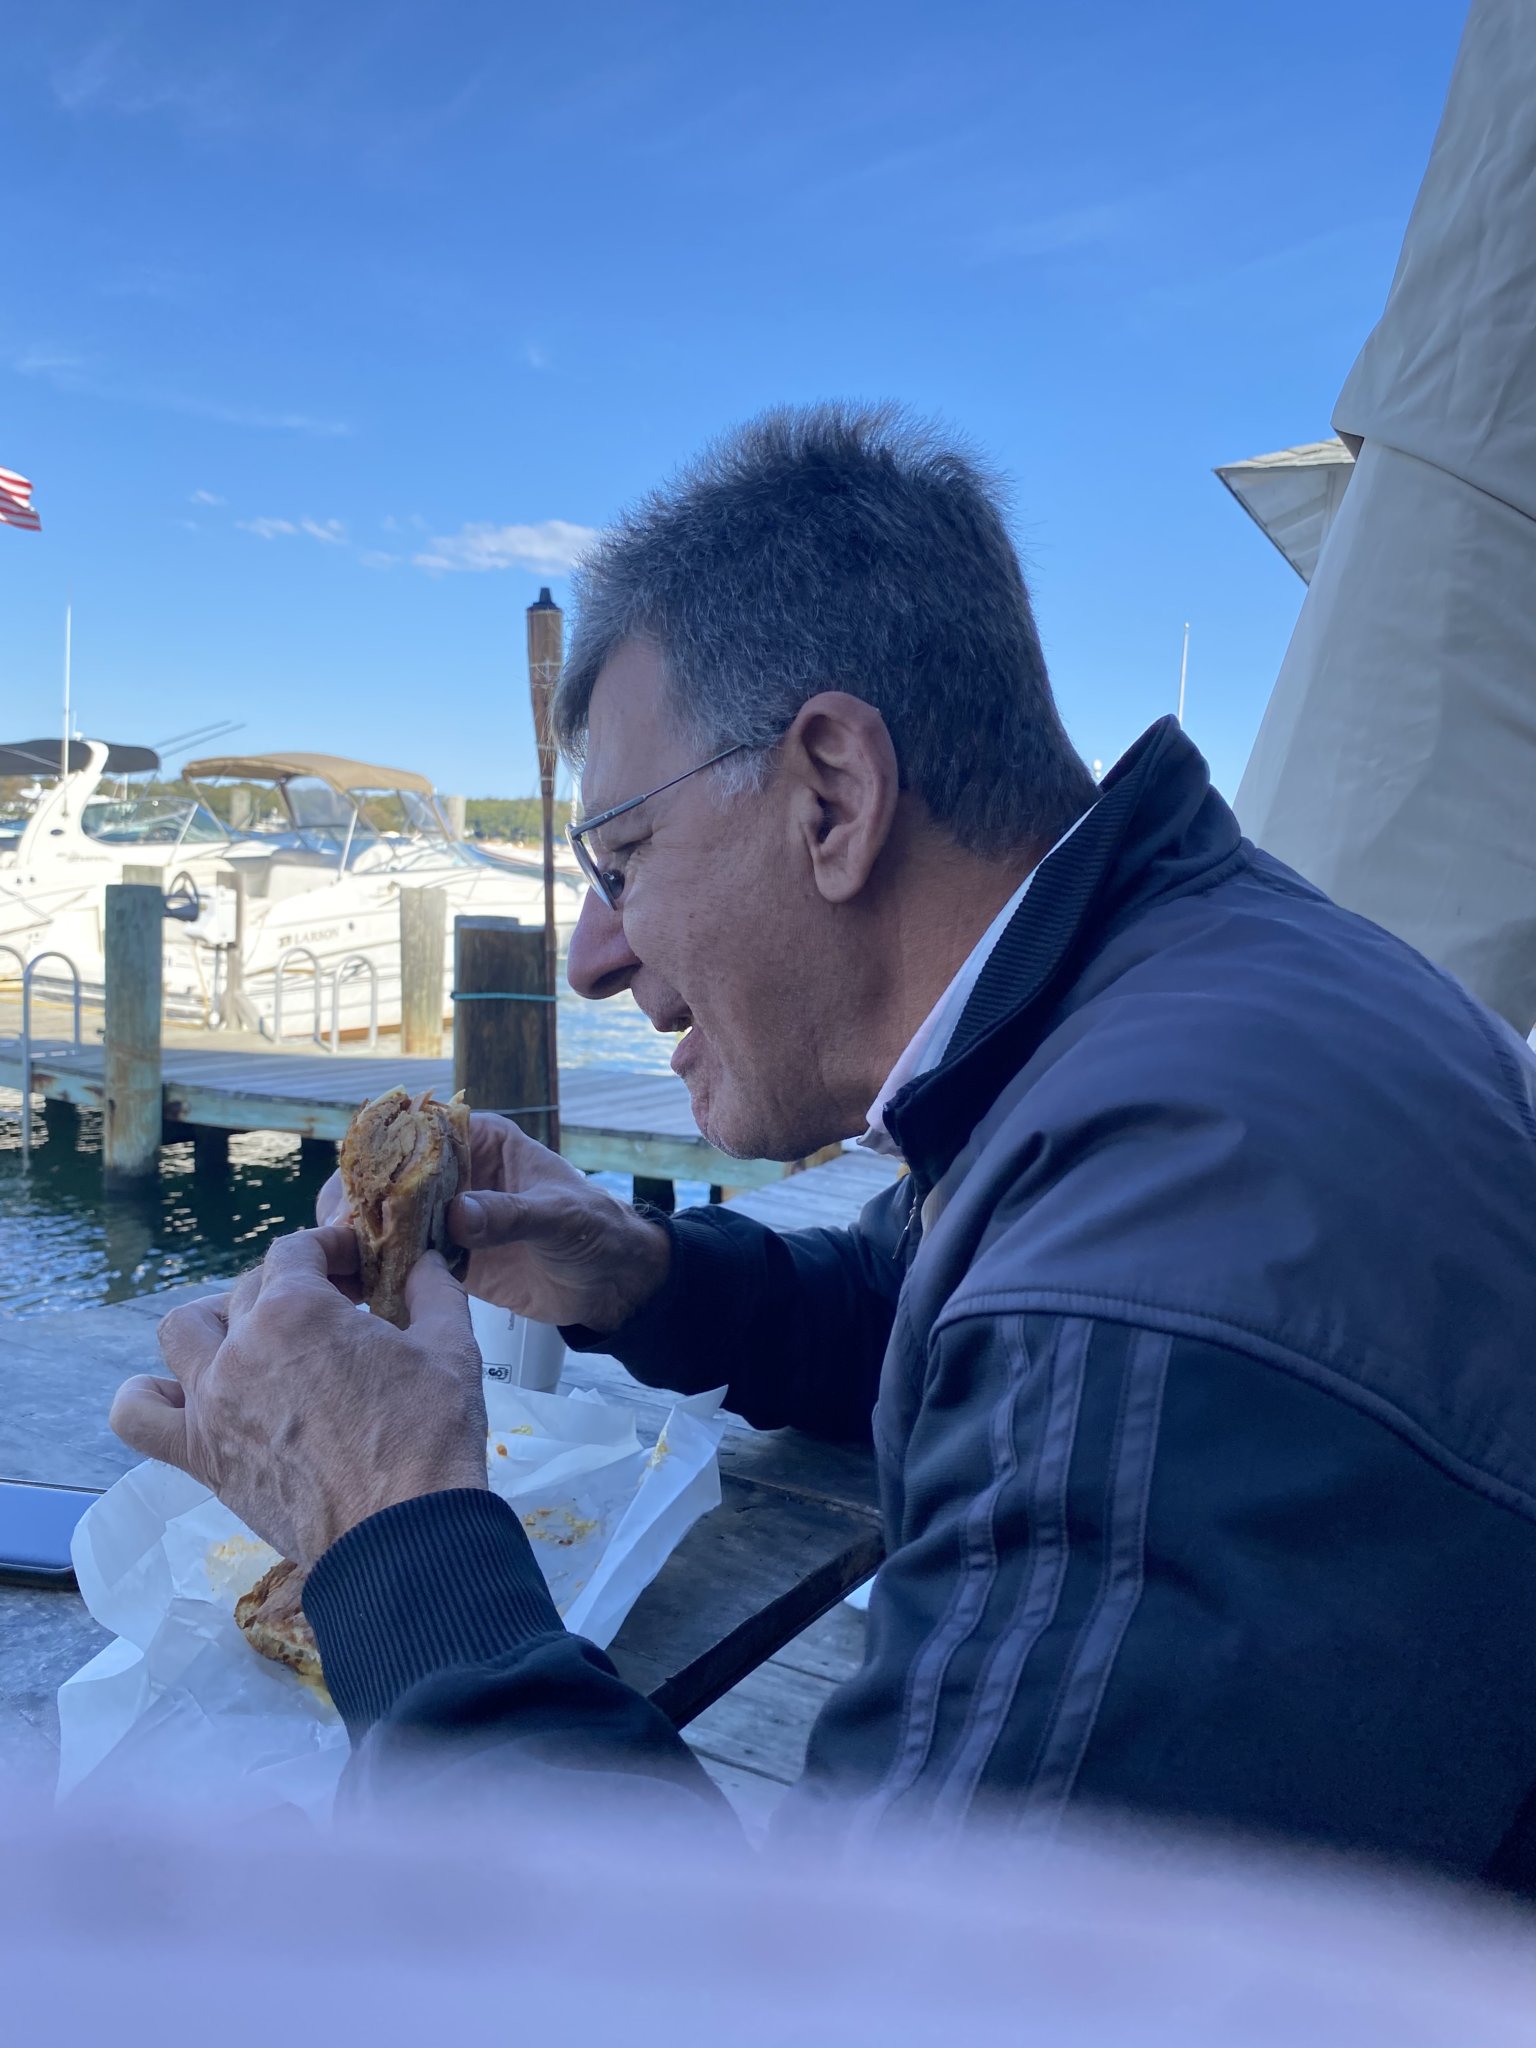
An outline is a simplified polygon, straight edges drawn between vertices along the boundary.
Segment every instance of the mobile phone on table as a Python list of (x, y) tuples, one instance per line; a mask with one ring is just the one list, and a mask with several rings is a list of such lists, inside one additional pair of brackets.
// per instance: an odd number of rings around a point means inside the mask
[(75, 1582), (71, 1554), (71, 1540), (77, 1523), (100, 1492), (96, 1490), (4, 1479), (0, 1479), (0, 1583), (46, 1587), (72, 1587)]

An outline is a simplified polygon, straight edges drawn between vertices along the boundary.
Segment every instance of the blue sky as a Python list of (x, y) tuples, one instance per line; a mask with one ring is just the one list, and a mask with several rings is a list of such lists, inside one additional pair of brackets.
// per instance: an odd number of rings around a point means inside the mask
[(1212, 465), (1325, 435), (1336, 390), (1381, 304), (1442, 105), (1464, 10), (1457, 0), (1164, 0), (1164, 5), (820, 0), (822, 4), (356, 4), (214, 7), (177, 0), (4, 1), (0, 67), (9, 127), (7, 198), (0, 220), (0, 462), (34, 478), (43, 534), (0, 533), (0, 738), (56, 727), (65, 588), (74, 590), (76, 691), (89, 732), (150, 742), (218, 716), (244, 720), (241, 746), (327, 748), (420, 767), (450, 791), (516, 793), (534, 787), (521, 611), (580, 539), (709, 436), (770, 403), (830, 396), (897, 398), (950, 422), (1005, 467), (1055, 685), (1078, 745), (1108, 762), (1173, 701), (1183, 620), (1192, 620), (1189, 727), (1234, 789), (1302, 596), (1302, 585), (1211, 475)]

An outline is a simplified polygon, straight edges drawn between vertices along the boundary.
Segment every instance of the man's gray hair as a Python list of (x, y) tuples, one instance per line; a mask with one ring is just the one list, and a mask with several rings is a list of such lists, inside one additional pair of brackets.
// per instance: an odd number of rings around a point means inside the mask
[(1055, 706), (1020, 565), (1005, 524), (1001, 484), (976, 457), (895, 408), (826, 404), (769, 412), (722, 439), (619, 519), (583, 562), (576, 579), (576, 623), (555, 706), (556, 734), (569, 756), (582, 758), (593, 688), (606, 661), (625, 638), (644, 638), (660, 651), (677, 724), (703, 758), (741, 741), (754, 750), (714, 771), (738, 787), (765, 779), (771, 750), (807, 700), (823, 690), (844, 690), (878, 709), (890, 733), (903, 782), (963, 847), (984, 854), (1049, 846), (1094, 799), (1094, 783), (1069, 742)]

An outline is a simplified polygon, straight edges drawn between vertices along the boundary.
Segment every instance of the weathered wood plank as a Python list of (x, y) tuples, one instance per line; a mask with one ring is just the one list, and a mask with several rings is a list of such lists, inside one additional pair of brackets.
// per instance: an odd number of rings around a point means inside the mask
[(795, 1674), (810, 1684), (802, 1686), (752, 1673), (690, 1724), (683, 1734), (735, 1810), (750, 1841), (759, 1842), (803, 1763), (804, 1743), (809, 1727), (837, 1686), (852, 1676), (862, 1663), (867, 1629), (866, 1615), (841, 1603), (789, 1644), (762, 1669)]
[(164, 900), (159, 885), (132, 880), (106, 885), (103, 938), (106, 966), (102, 1163), (106, 1187), (143, 1181), (157, 1173), (161, 1130), (161, 998)]
[(440, 1057), (444, 1033), (444, 976), (447, 957), (447, 895), (442, 888), (401, 887), (399, 896), (401, 979), (401, 1048), (407, 1056)]
[(841, 1602), (789, 1643), (771, 1661), (837, 1685), (852, 1677), (863, 1665), (868, 1629), (866, 1613)]
[(722, 1473), (722, 1505), (685, 1535), (665, 1570), (641, 1596), (611, 1648), (616, 1666), (681, 1727), (746, 1676), (873, 1571), (882, 1553), (879, 1525), (869, 1513), (807, 1500)]
[(748, 1770), (788, 1785), (801, 1775), (810, 1725), (832, 1689), (826, 1681), (774, 1662), (763, 1665), (700, 1715), (688, 1730), (687, 1739), (698, 1754), (726, 1766)]

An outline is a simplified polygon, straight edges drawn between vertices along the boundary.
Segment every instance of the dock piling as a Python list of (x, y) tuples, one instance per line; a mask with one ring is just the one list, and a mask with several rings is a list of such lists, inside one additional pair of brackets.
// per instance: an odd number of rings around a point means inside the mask
[(161, 1032), (163, 895), (158, 883), (108, 883), (105, 892), (105, 991), (103, 1169), (107, 1187), (141, 1181), (156, 1172), (162, 1122)]
[(224, 1129), (212, 1126), (193, 1126), (191, 1130), (195, 1176), (200, 1179), (221, 1178), (228, 1173), (230, 1166), (230, 1132)]
[(401, 976), (401, 1051), (407, 1056), (439, 1057), (442, 1051), (444, 975), (447, 937), (446, 896), (441, 888), (401, 888), (399, 895)]
[(556, 1150), (560, 1144), (555, 1078), (555, 1005), (545, 988), (545, 935), (540, 927), (524, 927), (513, 918), (461, 915), (454, 922), (454, 1087), (465, 1090), (471, 1107), (510, 1115), (528, 1135)]

